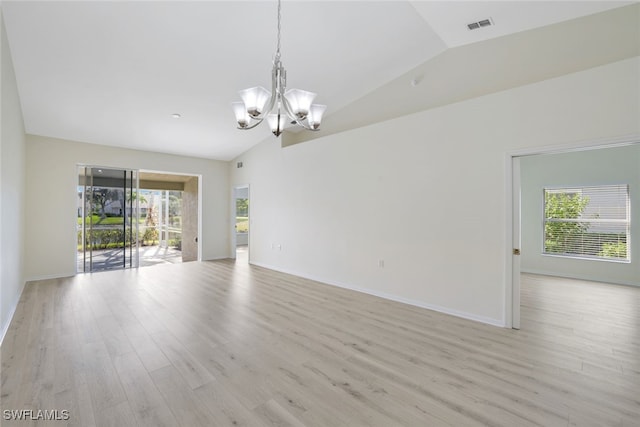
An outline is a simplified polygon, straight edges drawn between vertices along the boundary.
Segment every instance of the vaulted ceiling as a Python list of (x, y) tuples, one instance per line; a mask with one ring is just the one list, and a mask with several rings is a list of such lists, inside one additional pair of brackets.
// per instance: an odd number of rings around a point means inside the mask
[[(92, 143), (223, 160), (231, 159), (272, 135), (265, 124), (251, 131), (237, 131), (230, 107), (240, 89), (258, 85), (270, 88), (271, 63), (276, 44), (276, 1), (71, 1), (2, 1), (2, 7), (27, 133)], [(640, 15), (637, 1), (282, 1), (282, 61), (288, 72), (288, 86), (318, 92), (316, 102), (327, 104), (326, 129), (312, 135), (317, 136), (443, 104), (638, 54), (638, 19)], [(489, 19), (492, 25), (469, 31), (467, 24)], [(305, 139), (308, 132), (287, 136), (294, 143)]]

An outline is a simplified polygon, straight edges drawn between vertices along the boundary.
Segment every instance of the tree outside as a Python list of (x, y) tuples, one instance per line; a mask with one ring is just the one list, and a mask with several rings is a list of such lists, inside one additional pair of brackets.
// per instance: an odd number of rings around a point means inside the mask
[(248, 228), (249, 224), (248, 220), (249, 200), (244, 198), (237, 198), (236, 201), (236, 232), (243, 233), (248, 232)]
[(95, 188), (95, 186), (91, 192), (92, 203), (94, 207), (94, 209), (98, 207), (98, 211), (94, 213), (99, 215), (102, 219), (106, 217), (105, 207), (106, 208), (108, 202), (118, 200), (119, 196), (119, 191), (117, 190), (106, 188)]
[(578, 249), (582, 247), (582, 237), (589, 227), (589, 222), (581, 221), (582, 215), (586, 207), (589, 202), (589, 198), (577, 193), (553, 192), (545, 191), (545, 253), (582, 253)]

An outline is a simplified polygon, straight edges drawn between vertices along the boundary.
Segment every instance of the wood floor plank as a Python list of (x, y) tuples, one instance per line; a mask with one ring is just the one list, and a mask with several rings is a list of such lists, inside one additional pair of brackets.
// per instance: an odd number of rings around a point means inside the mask
[(304, 427), (303, 423), (284, 408), (274, 399), (270, 399), (253, 410), (260, 420), (262, 425), (269, 426), (296, 427)]
[[(532, 275), (522, 275), (522, 329), (517, 331), (499, 328), (335, 287), (230, 260), (188, 263), (32, 282), (26, 285), (0, 351), (1, 362), (0, 409), (69, 409), (70, 420), (50, 425), (94, 426), (126, 425), (243, 426), (282, 425), (319, 427), (328, 426), (638, 426), (640, 408), (640, 288)], [(6, 425), (49, 425), (46, 421), (11, 422)]]
[(175, 426), (177, 422), (167, 405), (167, 403), (158, 390), (136, 353), (132, 352), (116, 356), (114, 362), (115, 369), (119, 377), (131, 409), (137, 422), (141, 426), (157, 427), (168, 426), (166, 427)]
[(98, 411), (108, 408), (116, 406), (127, 400), (119, 378), (114, 368), (106, 346), (103, 342), (96, 342), (94, 343), (88, 343), (83, 346), (82, 356), (85, 368), (84, 373), (86, 376), (89, 392), (94, 409)]
[(228, 390), (222, 382), (214, 381), (204, 384), (193, 391), (201, 402), (206, 405), (212, 415), (208, 421), (210, 425), (250, 427), (253, 426), (261, 426), (265, 424), (248, 408), (242, 404), (236, 395)]
[(73, 386), (65, 389), (56, 393), (55, 398), (55, 408), (68, 411), (69, 417), (67, 425), (70, 427), (96, 427), (93, 408), (87, 384), (83, 374), (77, 374)]
[(128, 401), (125, 400), (116, 405), (96, 411), (95, 417), (97, 422), (97, 427), (137, 427), (138, 424)]
[(202, 403), (194, 391), (188, 384), (177, 370), (171, 364), (153, 371), (150, 374), (154, 383), (166, 402), (168, 407), (172, 412), (176, 421), (177, 425), (188, 427), (195, 426), (203, 426), (209, 424), (214, 416), (209, 410), (207, 406)]
[(214, 375), (203, 366), (176, 338), (169, 333), (154, 333), (152, 338), (171, 363), (181, 374), (192, 388), (196, 388), (214, 380)]

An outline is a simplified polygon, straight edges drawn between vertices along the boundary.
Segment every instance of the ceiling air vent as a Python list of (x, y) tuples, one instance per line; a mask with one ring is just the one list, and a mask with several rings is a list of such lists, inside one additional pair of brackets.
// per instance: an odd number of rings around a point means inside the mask
[(468, 24), (467, 25), (468, 29), (471, 30), (479, 29), (479, 28), (491, 26), (493, 25), (493, 20), (490, 18), (482, 20)]

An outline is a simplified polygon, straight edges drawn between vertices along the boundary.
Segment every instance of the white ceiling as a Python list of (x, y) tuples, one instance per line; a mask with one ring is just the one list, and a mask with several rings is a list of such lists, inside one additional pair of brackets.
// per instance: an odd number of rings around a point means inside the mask
[[(230, 103), (238, 99), (237, 90), (257, 85), (269, 87), (271, 64), (276, 42), (276, 1), (219, 1), (41, 2), (4, 0), (2, 8), (18, 83), (27, 133), (93, 143), (224, 160), (229, 160), (271, 136), (266, 124), (250, 131), (236, 130)], [(328, 105), (328, 116), (448, 49), (544, 26), (626, 5), (634, 2), (600, 1), (284, 1), (282, 7), (282, 61), (288, 72), (288, 86), (318, 92), (317, 102)], [(468, 31), (466, 24), (491, 17), (495, 26)], [(172, 118), (173, 113), (180, 113), (181, 119)]]

